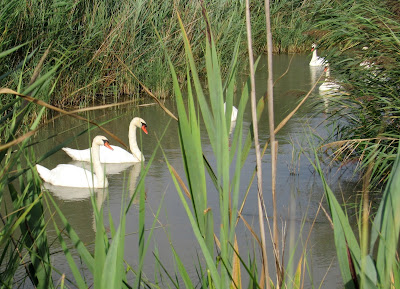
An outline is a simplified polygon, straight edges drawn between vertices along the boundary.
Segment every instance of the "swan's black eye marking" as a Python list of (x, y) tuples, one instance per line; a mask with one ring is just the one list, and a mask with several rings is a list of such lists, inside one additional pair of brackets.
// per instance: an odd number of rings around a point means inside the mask
[(103, 139), (104, 146), (105, 144), (109, 144), (109, 141), (105, 139)]
[(147, 129), (147, 124), (142, 122), (142, 126), (146, 127)]

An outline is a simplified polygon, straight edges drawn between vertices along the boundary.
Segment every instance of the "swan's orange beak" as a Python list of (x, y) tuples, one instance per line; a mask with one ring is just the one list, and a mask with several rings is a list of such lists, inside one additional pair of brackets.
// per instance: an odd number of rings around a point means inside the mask
[(110, 150), (114, 150), (113, 149), (110, 145), (108, 141), (104, 140), (104, 146), (110, 149)]
[(141, 129), (147, 134), (148, 134), (147, 129), (147, 125), (146, 124), (142, 124), (142, 125)]

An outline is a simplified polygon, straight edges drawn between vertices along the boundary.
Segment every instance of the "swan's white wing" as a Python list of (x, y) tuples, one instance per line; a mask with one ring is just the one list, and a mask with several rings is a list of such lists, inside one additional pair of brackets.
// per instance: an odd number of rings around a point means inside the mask
[(140, 161), (136, 158), (130, 153), (124, 149), (120, 147), (116, 146), (110, 146), (114, 149), (112, 151), (104, 147), (100, 147), (100, 162), (103, 163), (127, 163), (138, 162)]
[[(127, 163), (140, 162), (140, 160), (135, 157), (130, 153), (124, 149), (120, 147), (111, 145), (114, 150), (113, 151), (103, 146), (100, 146), (100, 163)], [(91, 161), (90, 154), (90, 149), (81, 150), (77, 150), (69, 148), (62, 148), (73, 160), (89, 162)]]
[(326, 64), (327, 63), (325, 59), (322, 57), (318, 57), (316, 58), (311, 60), (309, 64), (311, 66), (322, 66)]
[(79, 167), (73, 165), (67, 164), (61, 164), (56, 167), (50, 171), (50, 176), (48, 182), (56, 186), (79, 187), (83, 188), (94, 187), (98, 187), (97, 180), (95, 176), (89, 171)]

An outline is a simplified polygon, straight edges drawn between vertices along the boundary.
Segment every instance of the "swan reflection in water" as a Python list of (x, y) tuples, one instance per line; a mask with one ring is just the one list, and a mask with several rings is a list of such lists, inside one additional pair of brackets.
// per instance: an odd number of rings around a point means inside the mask
[[(67, 187), (55, 186), (49, 183), (44, 182), (42, 187), (50, 192), (56, 198), (65, 202), (74, 202), (78, 203), (86, 201), (93, 195), (96, 206), (98, 210), (102, 207), (103, 203), (105, 200), (108, 192), (108, 188), (81, 188)], [(94, 213), (94, 209), (92, 212), (92, 228), (95, 233), (96, 231), (96, 225)], [(71, 212), (62, 212), (66, 217)]]
[[(116, 175), (130, 172), (129, 173), (128, 185), (129, 191), (129, 197), (131, 198), (134, 194), (136, 187), (137, 181), (140, 174), (142, 165), (139, 161), (135, 163), (118, 163), (120, 164), (112, 163), (103, 163), (101, 164), (106, 175)], [(86, 162), (78, 161), (71, 161), (70, 164), (90, 170), (91, 163)], [(136, 195), (135, 198), (136, 200), (132, 203), (138, 203), (138, 195)]]
[[(110, 183), (109, 189), (105, 188), (83, 188), (69, 187), (55, 186), (46, 182), (43, 183), (42, 187), (50, 192), (53, 196), (62, 201), (67, 202), (77, 202), (88, 201), (92, 195), (93, 196), (98, 210), (102, 207), (108, 193), (113, 192), (112, 179), (110, 179), (111, 185)], [(110, 173), (111, 170), (115, 174), (120, 174), (125, 173), (128, 177), (128, 183), (129, 201), (133, 197), (132, 203), (135, 204), (139, 203), (140, 197), (139, 192), (134, 195), (138, 179), (141, 169), (141, 163), (130, 163), (129, 166), (126, 164), (106, 164), (105, 172)], [(90, 163), (76, 161), (72, 164), (90, 169)], [(92, 228), (95, 233), (96, 231), (96, 225), (94, 211), (92, 211)], [(69, 212), (65, 212), (66, 216)]]
[[(137, 185), (138, 178), (140, 174), (142, 165), (141, 163), (135, 163), (130, 169), (129, 178), (128, 183), (129, 181), (129, 199), (134, 198), (132, 202), (134, 204), (138, 204), (140, 199), (140, 192), (135, 193)], [(145, 194), (145, 198), (146, 200), (146, 196)]]

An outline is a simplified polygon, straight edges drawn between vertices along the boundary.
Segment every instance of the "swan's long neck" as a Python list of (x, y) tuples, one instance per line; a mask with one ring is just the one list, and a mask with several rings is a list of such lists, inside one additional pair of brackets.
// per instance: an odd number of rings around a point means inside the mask
[(142, 159), (142, 154), (137, 144), (136, 131), (136, 127), (132, 121), (129, 128), (129, 143), (131, 152), (140, 162)]
[(317, 59), (318, 58), (317, 54), (317, 50), (315, 47), (313, 51), (312, 59)]
[(326, 79), (329, 79), (330, 77), (330, 70), (328, 66), (326, 69)]
[(96, 178), (99, 186), (102, 187), (107, 187), (108, 185), (108, 181), (104, 174), (104, 172), (100, 162), (100, 146), (96, 144), (92, 144), (92, 154), (93, 170), (95, 174), (94, 178)]

